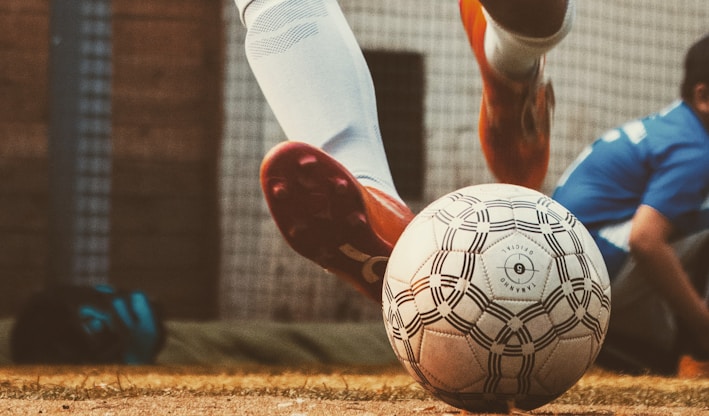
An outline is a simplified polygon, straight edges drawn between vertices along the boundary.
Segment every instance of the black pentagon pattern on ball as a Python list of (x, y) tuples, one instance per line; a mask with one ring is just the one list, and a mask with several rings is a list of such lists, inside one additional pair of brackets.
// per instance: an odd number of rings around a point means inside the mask
[[(438, 250), (432, 262), (429, 275), (412, 283), (410, 288), (394, 294), (386, 284), (384, 295), (390, 305), (385, 313), (389, 323), (393, 323), (391, 336), (406, 346), (406, 359), (425, 389), (449, 403), (457, 403), (468, 410), (507, 411), (508, 400), (513, 400), (519, 408), (530, 409), (544, 404), (562, 393), (549, 396), (531, 395), (530, 390), (537, 353), (580, 325), (588, 327), (597, 343), (603, 342), (605, 328), (598, 318), (587, 311), (594, 298), (606, 309), (610, 311), (610, 300), (600, 285), (592, 277), (593, 272), (584, 253), (583, 239), (575, 232), (577, 219), (566, 211), (553, 209), (554, 201), (547, 197), (541, 197), (535, 201), (528, 199), (491, 199), (485, 200), (461, 193), (452, 193), (447, 196), (449, 204), (422, 212), (421, 216), (435, 219), (448, 227), (440, 238)], [(562, 282), (540, 302), (535, 302), (519, 311), (513, 311), (492, 299), (483, 290), (473, 283), (473, 274), (490, 234), (515, 230), (543, 236)], [(481, 393), (462, 393), (443, 391), (434, 387), (417, 360), (416, 347), (410, 342), (413, 336), (426, 327), (443, 320), (460, 333), (469, 337), (488, 352), (486, 366), (487, 376)], [(501, 329), (496, 333), (489, 333), (472, 321), (456, 312), (456, 308), (464, 299), (471, 301), (482, 311), (501, 321)], [(446, 274), (443, 269), (449, 256), (458, 233), (476, 233), (464, 258), (459, 275)], [(541, 316), (549, 315), (562, 304), (573, 312), (563, 322), (554, 323), (545, 333), (535, 335), (528, 327), (528, 323)], [(517, 378), (517, 391), (513, 394), (498, 394), (498, 386), (503, 376), (503, 362), (506, 357), (513, 357), (520, 362)], [(491, 210), (501, 208), (516, 211), (532, 210), (537, 214), (533, 221), (528, 217), (491, 222)], [(407, 302), (413, 302), (418, 312), (405, 321), (399, 312)], [(427, 292), (434, 306), (426, 310), (419, 310), (416, 298)], [(569, 255), (581, 265), (582, 275), (573, 277), (568, 272)], [(446, 208), (454, 202), (458, 203), (456, 212), (451, 212)], [(441, 313), (440, 305), (447, 305), (446, 313)], [(468, 207), (460, 210), (460, 203), (468, 203)], [(466, 279), (469, 284), (461, 285), (459, 279)], [(431, 279), (435, 276), (436, 284), (431, 284)], [(485, 230), (481, 230), (480, 224), (485, 224)]]

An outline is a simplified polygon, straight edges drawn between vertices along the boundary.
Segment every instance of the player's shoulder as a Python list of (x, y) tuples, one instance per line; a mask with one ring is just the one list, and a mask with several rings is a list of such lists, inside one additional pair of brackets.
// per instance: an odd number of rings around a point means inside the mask
[(709, 135), (701, 121), (687, 104), (681, 101), (676, 102), (657, 113), (637, 121), (635, 131), (642, 130), (642, 140), (637, 140), (638, 143), (643, 142), (643, 147), (648, 152), (648, 156), (655, 158), (660, 157), (664, 158), (671, 155), (678, 157), (691, 159), (696, 158), (702, 159), (701, 163), (706, 164), (706, 160), (709, 155)]
[(690, 140), (703, 139), (708, 137), (708, 134), (700, 120), (688, 104), (681, 100), (677, 100), (655, 114), (647, 117), (645, 121), (648, 129), (660, 132), (666, 132), (679, 140), (685, 139)]

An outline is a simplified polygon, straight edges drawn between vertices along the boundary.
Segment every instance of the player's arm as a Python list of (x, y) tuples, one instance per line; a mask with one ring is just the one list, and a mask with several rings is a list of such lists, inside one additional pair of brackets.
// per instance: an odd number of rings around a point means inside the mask
[(664, 296), (676, 315), (690, 326), (704, 350), (709, 353), (709, 308), (694, 288), (688, 274), (684, 269), (678, 256), (670, 244), (670, 240), (673, 230), (673, 226), (667, 218), (655, 209), (647, 205), (641, 205), (634, 216), (629, 243), (631, 252), (638, 264), (651, 281)]

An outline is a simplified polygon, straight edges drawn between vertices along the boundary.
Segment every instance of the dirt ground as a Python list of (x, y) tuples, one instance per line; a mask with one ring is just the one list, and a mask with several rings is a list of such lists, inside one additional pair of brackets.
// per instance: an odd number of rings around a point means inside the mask
[[(194, 367), (0, 367), (0, 415), (99, 415), (103, 416), (172, 415), (274, 415), (278, 416), (421, 415), (463, 415), (468, 414), (432, 398), (398, 368), (319, 368), (297, 369), (262, 367), (242, 368)], [(530, 412), (511, 412), (520, 415), (649, 415), (709, 415), (709, 380), (622, 376), (600, 371), (592, 371), (570, 390), (552, 403)]]
[[(26, 400), (8, 399), (0, 401), (0, 415), (62, 415), (149, 416), (160, 415), (183, 416), (203, 415), (205, 416), (242, 415), (305, 416), (361, 416), (422, 415), (451, 416), (469, 414), (432, 400), (368, 401), (323, 400), (319, 399), (288, 399), (281, 397), (264, 396), (264, 397), (143, 397), (77, 401), (55, 400)], [(681, 407), (607, 406), (557, 405), (549, 405), (530, 413), (512, 413), (520, 415), (582, 415), (586, 416), (631, 415), (663, 416), (668, 415), (684, 416), (707, 415), (709, 411)]]

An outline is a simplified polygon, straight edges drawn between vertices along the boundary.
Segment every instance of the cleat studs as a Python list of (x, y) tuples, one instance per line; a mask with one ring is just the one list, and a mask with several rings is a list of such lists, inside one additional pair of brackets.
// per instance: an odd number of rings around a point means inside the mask
[(308, 168), (315, 165), (317, 163), (317, 159), (315, 155), (304, 155), (298, 159), (298, 163), (299, 167), (304, 168)]
[(304, 234), (304, 233), (307, 229), (306, 225), (300, 224), (295, 224), (290, 227), (287, 232), (288, 236), (292, 239), (297, 239)]
[(355, 227), (361, 227), (366, 225), (368, 221), (366, 216), (363, 212), (357, 211), (355, 211), (347, 216), (347, 221), (350, 226)]
[(314, 155), (303, 155), (297, 161), (299, 170), (296, 173), (296, 177), (299, 184), (300, 185), (307, 190), (312, 190), (318, 187), (319, 179), (317, 172), (318, 158)]
[(337, 178), (333, 178), (334, 192), (339, 195), (342, 195), (347, 193), (349, 186), (349, 182), (344, 178), (339, 177)]
[(282, 200), (287, 198), (289, 194), (288, 188), (284, 182), (278, 182), (271, 186), (271, 193), (274, 198), (278, 200)]

